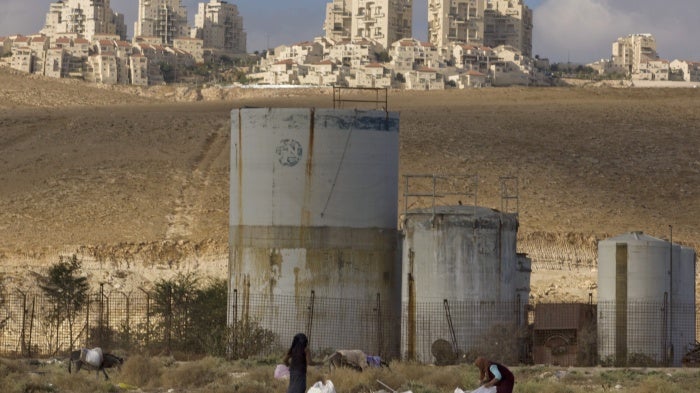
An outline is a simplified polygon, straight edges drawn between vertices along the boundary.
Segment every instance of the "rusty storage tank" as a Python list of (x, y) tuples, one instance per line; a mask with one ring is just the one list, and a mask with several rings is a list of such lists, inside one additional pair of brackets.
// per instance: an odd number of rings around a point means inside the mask
[(444, 354), (440, 355), (439, 343), (450, 342), (453, 353), (480, 351), (491, 338), (510, 347), (504, 350), (516, 352), (518, 332), (527, 323), (523, 313), (529, 297), (530, 259), (516, 252), (516, 241), (518, 226), (517, 214), (502, 212), (484, 207), (460, 205), (456, 206), (440, 206), (406, 212), (403, 224), (402, 269), (403, 278), (402, 293), (403, 310), (402, 343), (402, 355), (426, 363), (445, 363)]
[(388, 333), (392, 328), (388, 314), (400, 310), (400, 261), (398, 252), (397, 221), (399, 137), (399, 115), (393, 112), (322, 109), (245, 108), (232, 111), (232, 126), (230, 184), (230, 271), (229, 324), (252, 319), (275, 333), (282, 347), (288, 346), (294, 333), (306, 332), (313, 348), (351, 348), (385, 356), (397, 356), (398, 338), (392, 341)]
[(631, 232), (599, 242), (598, 247), (598, 355), (601, 362), (622, 365), (659, 365), (680, 366), (682, 357), (688, 345), (695, 342), (695, 251), (639, 232)]

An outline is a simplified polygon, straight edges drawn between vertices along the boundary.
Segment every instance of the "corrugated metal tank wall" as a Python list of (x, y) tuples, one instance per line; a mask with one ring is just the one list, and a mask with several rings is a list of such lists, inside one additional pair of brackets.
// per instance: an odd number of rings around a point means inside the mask
[[(638, 232), (632, 232), (601, 241), (598, 245), (598, 353), (601, 360), (611, 359), (620, 364), (645, 357), (659, 364), (669, 363), (679, 367), (682, 355), (679, 346), (686, 347), (682, 342), (695, 337), (695, 323), (690, 321), (695, 319), (695, 253), (691, 250), (683, 251), (680, 246)], [(680, 310), (686, 311), (683, 316)]]
[[(518, 322), (523, 323), (521, 311), (529, 296), (530, 260), (525, 256), (516, 254), (516, 241), (518, 225), (517, 216), (482, 207), (463, 206), (436, 207), (436, 214), (430, 209), (409, 212), (404, 219), (402, 256), (402, 303), (407, 304), (427, 302), (436, 303), (446, 300), (451, 304), (470, 303), (481, 310), (499, 308), (498, 318), (487, 322), (479, 320), (480, 316), (464, 313), (453, 313), (453, 325), (460, 327), (455, 333), (459, 348), (465, 352), (478, 344), (477, 339), (496, 326), (517, 326)], [(409, 306), (404, 309), (402, 333), (402, 355), (415, 357), (424, 362), (432, 362), (433, 356), (427, 346), (416, 346), (415, 337), (433, 335), (430, 340), (444, 339), (449, 340), (448, 332), (440, 332), (434, 325), (432, 331), (425, 331), (425, 322), (433, 317)]]
[[(230, 206), (230, 292), (262, 297), (266, 315), (274, 314), (279, 319), (290, 318), (284, 325), (274, 327), (283, 345), (287, 345), (294, 333), (308, 326), (309, 304), (298, 299), (294, 304), (280, 300), (288, 296), (300, 299), (310, 296), (348, 300), (373, 301), (379, 296), (386, 311), (400, 310), (400, 264), (397, 253), (397, 229), (399, 126), (398, 114), (380, 111), (249, 108), (232, 111)], [(318, 309), (313, 317), (314, 329), (345, 331), (357, 318), (351, 307), (340, 307), (331, 314)], [(341, 345), (330, 338), (325, 342), (313, 332), (306, 332), (315, 347), (335, 348)], [(367, 344), (345, 337), (344, 345), (364, 349)], [(263, 318), (262, 310), (251, 307), (246, 309), (252, 318)], [(394, 344), (388, 342), (384, 353), (398, 352), (398, 341)], [(234, 317), (229, 303), (229, 324)]]

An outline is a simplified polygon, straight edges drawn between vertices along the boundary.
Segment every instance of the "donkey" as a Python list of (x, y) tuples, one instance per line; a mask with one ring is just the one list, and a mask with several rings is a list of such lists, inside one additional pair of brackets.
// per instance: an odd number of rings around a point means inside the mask
[(105, 370), (108, 368), (120, 367), (124, 363), (124, 359), (110, 353), (103, 353), (101, 362), (99, 367), (96, 367), (88, 363), (81, 359), (82, 349), (80, 350), (71, 351), (68, 367), (69, 373), (72, 373), (72, 365), (76, 364), (76, 374), (82, 368), (89, 370), (95, 369), (97, 378), (99, 375), (99, 371), (102, 371), (105, 377), (105, 380), (109, 380), (109, 377)]

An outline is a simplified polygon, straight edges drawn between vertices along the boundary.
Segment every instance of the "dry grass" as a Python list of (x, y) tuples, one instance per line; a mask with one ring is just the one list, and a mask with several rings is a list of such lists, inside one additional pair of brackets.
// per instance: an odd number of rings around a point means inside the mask
[[(102, 376), (96, 377), (93, 371), (69, 375), (63, 362), (28, 362), (24, 360), (0, 360), (0, 393), (115, 393), (130, 390), (141, 393), (163, 393), (171, 390), (178, 393), (285, 393), (288, 384), (287, 380), (275, 380), (272, 376), (274, 365), (267, 362), (232, 362), (210, 357), (188, 362), (179, 362), (169, 357), (154, 357), (133, 356), (128, 358), (121, 370), (110, 370), (110, 381), (105, 381)], [(632, 369), (588, 368), (566, 369), (541, 366), (513, 367), (516, 378), (516, 393), (600, 393), (613, 391), (620, 393), (695, 393), (700, 383), (700, 369)], [(391, 389), (398, 392), (429, 393), (451, 393), (458, 387), (468, 392), (478, 386), (477, 370), (471, 365), (437, 367), (412, 363), (392, 362), (389, 369), (371, 369), (361, 373), (346, 368), (329, 372), (327, 366), (309, 368), (307, 383), (309, 387), (317, 381), (332, 380), (337, 393), (368, 393)]]

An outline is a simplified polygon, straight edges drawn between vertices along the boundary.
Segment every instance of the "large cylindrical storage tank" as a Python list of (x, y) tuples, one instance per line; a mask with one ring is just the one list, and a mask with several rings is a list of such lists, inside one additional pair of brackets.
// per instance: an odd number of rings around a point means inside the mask
[[(696, 254), (694, 249), (687, 247), (680, 247), (674, 244), (674, 257), (673, 261), (671, 299), (672, 303), (671, 316), (671, 338), (673, 346), (673, 365), (679, 367), (682, 363), (682, 358), (697, 341), (696, 332)], [(675, 258), (678, 252), (679, 257)]]
[[(450, 342), (455, 352), (478, 352), (489, 339), (504, 335), (498, 339), (516, 339), (517, 330), (526, 323), (522, 311), (529, 295), (530, 260), (524, 255), (517, 255), (516, 248), (518, 222), (517, 215), (496, 211), (488, 207), (460, 206), (446, 206), (410, 211), (406, 214), (403, 224), (402, 270), (403, 274), (402, 297), (403, 304), (402, 355), (425, 363), (442, 362), (435, 352), (437, 343)], [(514, 341), (507, 350), (518, 351)]]
[(295, 332), (305, 332), (309, 337), (312, 349), (339, 348), (362, 349), (369, 353), (392, 357), (398, 355), (398, 337), (392, 341), (389, 335), (400, 309), (400, 261), (398, 257), (397, 225), (399, 130), (398, 113), (359, 110), (246, 108), (232, 111), (230, 206), (230, 272), (229, 325), (252, 319), (274, 333), (282, 347), (288, 347)]
[[(674, 311), (692, 311), (693, 322), (695, 317), (694, 283), (695, 259), (694, 254), (684, 250), (678, 245), (636, 231), (598, 242), (598, 352), (601, 362), (622, 365), (680, 365), (679, 346), (683, 340), (695, 339), (695, 322), (687, 323), (688, 316), (674, 315)], [(682, 277), (687, 274), (692, 274), (692, 278)]]

